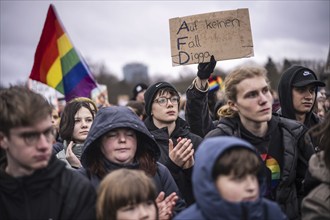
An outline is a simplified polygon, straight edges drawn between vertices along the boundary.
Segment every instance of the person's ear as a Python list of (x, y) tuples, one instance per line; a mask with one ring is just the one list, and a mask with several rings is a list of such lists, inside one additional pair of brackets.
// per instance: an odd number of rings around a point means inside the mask
[(0, 148), (1, 148), (5, 150), (7, 149), (8, 143), (8, 137), (2, 132), (0, 132)]
[(234, 112), (238, 112), (238, 109), (236, 103), (231, 100), (227, 100), (229, 101), (227, 103), (231, 110), (236, 111)]

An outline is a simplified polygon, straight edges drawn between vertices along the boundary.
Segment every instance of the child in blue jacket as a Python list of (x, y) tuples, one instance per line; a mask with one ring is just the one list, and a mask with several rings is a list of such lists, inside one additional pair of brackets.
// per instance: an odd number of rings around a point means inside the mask
[(197, 150), (193, 172), (193, 189), (196, 200), (196, 203), (192, 205), (175, 217), (175, 220), (186, 219), (222, 219), (226, 220), (237, 219), (242, 219), (279, 220), (287, 218), (276, 203), (262, 197), (262, 192), (265, 188), (265, 177), (262, 175), (264, 167), (262, 160), (251, 144), (241, 139), (234, 137), (213, 137), (211, 138), (206, 138), (201, 144)]

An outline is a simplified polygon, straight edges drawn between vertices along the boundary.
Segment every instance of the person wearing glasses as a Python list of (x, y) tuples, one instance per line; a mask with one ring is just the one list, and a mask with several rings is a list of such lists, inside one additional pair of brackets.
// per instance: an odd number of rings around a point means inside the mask
[(194, 163), (194, 154), (198, 146), (202, 140), (202, 138), (190, 132), (187, 122), (179, 117), (179, 107), (180, 97), (178, 92), (174, 86), (167, 82), (158, 82), (149, 86), (144, 95), (145, 103), (146, 118), (144, 122), (146, 126), (156, 140), (161, 150), (161, 155), (159, 161), (169, 169), (181, 192), (183, 197), (189, 205), (195, 202), (194, 196), (192, 190), (191, 174)]
[(0, 91), (0, 148), (5, 151), (5, 158), (0, 161), (0, 219), (51, 219), (55, 220), (64, 219), (96, 219), (95, 208), (96, 194), (94, 189), (90, 183), (78, 173), (71, 170), (67, 169), (65, 163), (59, 160), (52, 153), (52, 145), (55, 140), (55, 134), (52, 122), (51, 114), (52, 110), (51, 106), (43, 96), (34, 92), (23, 86), (12, 86)]

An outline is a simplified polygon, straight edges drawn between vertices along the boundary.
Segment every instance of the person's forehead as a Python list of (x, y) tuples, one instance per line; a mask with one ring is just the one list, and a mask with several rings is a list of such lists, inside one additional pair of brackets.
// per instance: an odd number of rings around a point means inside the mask
[(92, 114), (89, 109), (85, 107), (82, 107), (76, 112), (75, 117), (80, 117), (84, 116), (84, 117), (88, 116), (92, 117)]
[(174, 91), (170, 91), (163, 89), (162, 89), (158, 91), (156, 95), (157, 96), (155, 97), (164, 96), (170, 95), (174, 93)]
[(263, 88), (268, 85), (264, 77), (254, 77), (252, 78), (248, 78), (243, 80), (239, 83), (237, 85), (237, 91), (242, 93), (246, 93), (246, 92), (259, 90)]
[(38, 121), (31, 125), (25, 126), (20, 126), (12, 128), (11, 131), (20, 132), (38, 131), (45, 131), (43, 130), (47, 129), (52, 126), (52, 123), (51, 116), (47, 116), (46, 118), (38, 120)]
[(110, 132), (126, 132), (131, 131), (135, 132), (135, 130), (131, 128), (123, 127), (119, 127), (121, 128), (116, 128), (109, 131)]

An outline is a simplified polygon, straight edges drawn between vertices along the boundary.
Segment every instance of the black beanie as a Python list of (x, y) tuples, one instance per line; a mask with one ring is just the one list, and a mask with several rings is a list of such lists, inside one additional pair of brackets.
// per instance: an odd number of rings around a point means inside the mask
[(142, 91), (147, 89), (149, 87), (145, 84), (143, 83), (139, 83), (135, 85), (132, 92), (133, 92), (133, 96), (132, 99), (135, 100), (136, 100), (136, 95), (137, 97), (138, 93), (142, 92)]
[(167, 82), (157, 82), (156, 84), (150, 85), (144, 94), (145, 106), (145, 111), (148, 116), (151, 116), (151, 107), (155, 96), (160, 89), (167, 88), (171, 88), (176, 91), (177, 91), (175, 87), (171, 84)]

